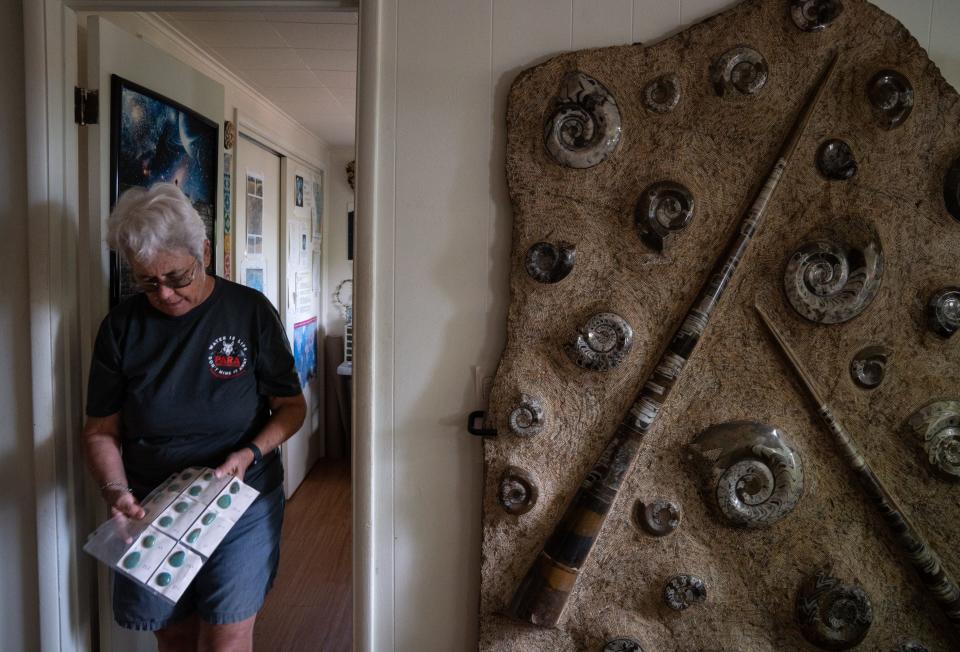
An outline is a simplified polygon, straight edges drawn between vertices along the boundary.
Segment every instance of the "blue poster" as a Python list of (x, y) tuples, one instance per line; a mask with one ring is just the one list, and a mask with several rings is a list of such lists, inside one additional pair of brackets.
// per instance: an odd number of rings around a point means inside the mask
[(295, 364), (302, 387), (312, 378), (316, 376), (317, 356), (317, 316), (294, 324), (294, 344), (293, 342)]

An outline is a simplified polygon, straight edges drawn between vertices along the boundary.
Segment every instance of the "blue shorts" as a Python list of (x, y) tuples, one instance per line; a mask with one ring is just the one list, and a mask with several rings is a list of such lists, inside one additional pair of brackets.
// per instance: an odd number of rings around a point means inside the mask
[(278, 568), (280, 540), (285, 502), (282, 485), (259, 496), (222, 541), (176, 605), (152, 593), (142, 585), (118, 573), (114, 573), (113, 600), (114, 618), (119, 625), (128, 629), (154, 631), (167, 627), (196, 613), (203, 621), (213, 624), (229, 624), (245, 620), (259, 611), (273, 583)]

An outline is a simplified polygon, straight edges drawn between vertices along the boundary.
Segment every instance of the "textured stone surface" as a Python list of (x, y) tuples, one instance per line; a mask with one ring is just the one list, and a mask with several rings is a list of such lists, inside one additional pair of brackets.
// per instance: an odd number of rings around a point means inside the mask
[[(633, 636), (649, 650), (809, 650), (793, 619), (794, 594), (805, 576), (828, 564), (837, 578), (863, 586), (874, 604), (874, 624), (860, 649), (887, 650), (906, 637), (922, 640), (933, 650), (951, 650), (950, 629), (893, 544), (752, 310), (761, 301), (827, 392), (838, 416), (858, 440), (875, 470), (954, 573), (960, 573), (958, 486), (935, 477), (903, 424), (914, 410), (938, 398), (960, 398), (960, 341), (940, 339), (925, 327), (924, 305), (935, 289), (960, 282), (960, 226), (945, 210), (941, 184), (951, 162), (960, 152), (960, 100), (903, 25), (865, 1), (845, 0), (843, 16), (822, 33), (803, 33), (790, 21), (788, 0), (749, 0), (650, 48), (638, 45), (569, 52), (519, 75), (509, 96), (507, 171), (514, 216), (511, 292), (507, 343), (497, 375), (489, 410), (500, 437), (486, 441), (480, 650), (600, 650), (612, 637)], [(557, 629), (538, 630), (499, 615), (681, 319), (766, 173), (807, 92), (835, 46), (843, 52), (839, 69), (779, 188), (763, 226), (627, 479)], [(702, 499), (685, 447), (698, 432), (713, 424), (745, 418), (780, 427), (803, 460), (806, 491), (793, 513), (769, 529), (738, 530), (719, 521)], [(859, 243), (870, 228), (879, 235), (885, 256), (884, 285), (865, 312), (849, 322), (829, 326), (810, 323), (795, 313), (784, 298), (783, 275), (788, 256), (805, 240), (831, 234)], [(544, 121), (565, 72), (580, 70), (602, 82), (617, 99), (624, 131), (617, 152), (594, 168), (576, 170), (557, 165), (543, 146)], [(695, 219), (659, 255), (641, 242), (633, 222), (634, 205), (644, 187), (667, 178), (691, 189), (698, 203)], [(575, 328), (596, 312), (615, 312), (634, 328), (634, 344), (623, 365), (602, 374), (577, 368), (562, 351)], [(766, 56), (770, 78), (758, 97), (738, 99), (716, 98), (708, 78), (711, 61), (737, 45), (749, 45)], [(913, 81), (916, 105), (904, 126), (888, 132), (876, 124), (865, 96), (866, 81), (883, 67), (901, 71)], [(536, 284), (524, 270), (525, 251), (539, 240), (571, 242), (577, 246), (576, 267), (555, 285)], [(508, 465), (529, 470), (540, 484), (538, 504), (522, 517), (507, 515), (497, 503), (498, 480)], [(641, 532), (631, 520), (631, 505), (658, 496), (680, 503), (684, 520), (676, 532), (659, 540)], [(854, 150), (860, 169), (851, 181), (826, 181), (815, 168), (816, 149), (828, 138), (843, 138)], [(856, 351), (877, 343), (894, 351), (884, 382), (872, 392), (855, 387), (848, 368)], [(696, 574), (708, 585), (708, 599), (695, 609), (675, 613), (662, 600), (663, 585), (676, 574)], [(543, 399), (547, 412), (544, 431), (529, 439), (511, 434), (507, 418), (523, 392)], [(674, 111), (657, 115), (642, 107), (642, 90), (648, 81), (675, 72), (683, 90)]]

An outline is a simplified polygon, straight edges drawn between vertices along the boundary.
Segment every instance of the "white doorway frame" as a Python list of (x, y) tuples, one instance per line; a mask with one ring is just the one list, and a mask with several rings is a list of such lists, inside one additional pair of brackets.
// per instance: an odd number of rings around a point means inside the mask
[[(76, 554), (88, 514), (78, 514), (71, 506), (84, 485), (72, 445), (79, 433), (82, 408), (77, 402), (81, 343), (91, 337), (88, 310), (77, 301), (77, 278), (89, 278), (78, 232), (77, 132), (73, 123), (72, 108), (76, 61), (75, 11), (167, 11), (233, 9), (288, 9), (305, 11), (344, 8), (349, 2), (324, 0), (23, 0), (25, 65), (29, 285), (34, 487), (37, 498), (37, 533), (39, 638), (42, 650), (69, 650), (86, 648), (96, 616), (89, 587), (78, 586)], [(379, 53), (389, 51), (396, 37), (387, 27), (396, 22), (394, 3), (364, 0), (360, 16), (357, 136), (357, 211), (355, 279), (356, 353), (354, 361), (353, 518), (354, 649), (362, 652), (392, 649), (394, 625), (393, 495), (393, 365), (394, 185), (393, 158), (396, 64), (382, 61)]]

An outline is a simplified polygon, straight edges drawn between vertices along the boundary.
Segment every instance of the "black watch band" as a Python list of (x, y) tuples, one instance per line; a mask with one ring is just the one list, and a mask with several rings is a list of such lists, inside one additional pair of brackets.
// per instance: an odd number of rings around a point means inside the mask
[(247, 449), (251, 450), (254, 456), (254, 459), (251, 465), (257, 465), (262, 461), (263, 457), (262, 453), (258, 446), (253, 443), (247, 445)]

